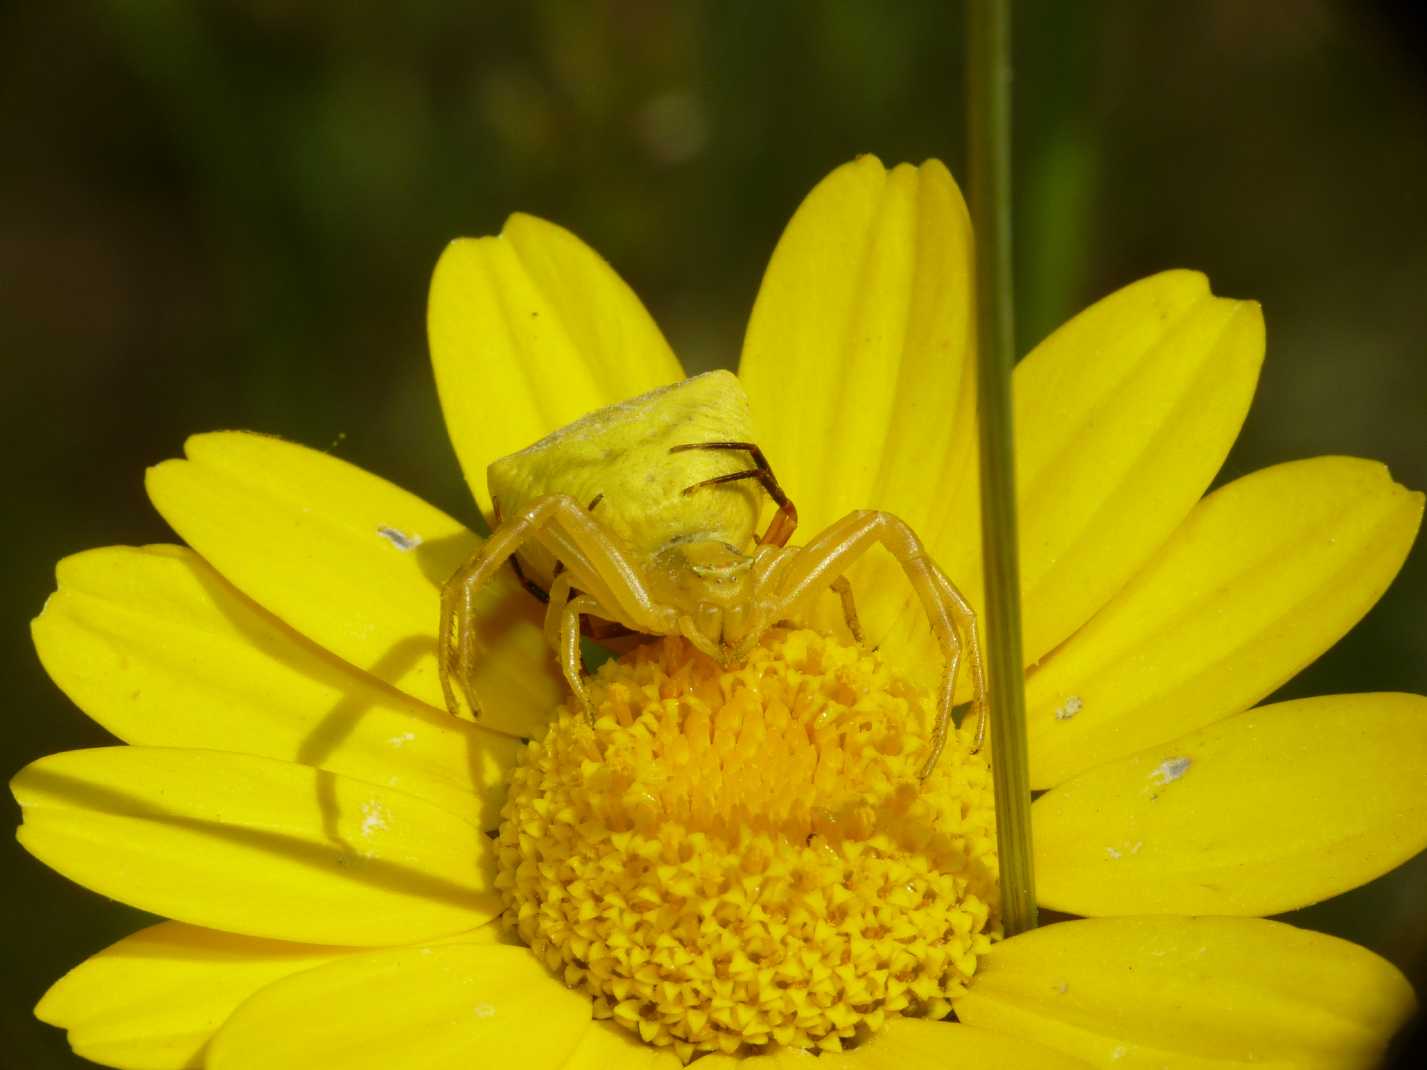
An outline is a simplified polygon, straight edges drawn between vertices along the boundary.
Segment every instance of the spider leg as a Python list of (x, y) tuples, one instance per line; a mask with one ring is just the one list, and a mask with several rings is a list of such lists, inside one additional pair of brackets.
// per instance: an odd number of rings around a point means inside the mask
[(561, 649), (559, 631), (564, 608), (577, 593), (572, 590), (569, 573), (562, 570), (556, 576), (551, 585), (548, 602), (543, 625), (546, 641), (551, 650), (558, 653)]
[(587, 595), (579, 595), (568, 600), (561, 609), (559, 633), (559, 649), (562, 672), (573, 694), (582, 707), (591, 727), (595, 722), (595, 710), (584, 682), (584, 668), (580, 644), (582, 614), (598, 614), (604, 612), (596, 600)]
[(673, 629), (671, 611), (657, 604), (650, 595), (635, 564), (620, 544), (568, 495), (553, 495), (541, 498), (503, 522), (443, 586), (438, 637), (438, 666), (443, 695), (449, 711), (459, 716), (464, 709), (479, 718), (480, 704), (471, 684), (480, 653), (474, 646), (477, 593), (527, 541), (536, 540), (566, 566), (567, 584), (581, 591), (600, 607), (600, 615), (643, 632), (668, 635)]
[[(551, 593), (534, 581), (527, 577), (517, 554), (512, 554), (508, 562), (518, 581), (530, 594), (543, 604), (548, 604), (551, 599)], [(494, 515), (497, 527), (501, 522), (501, 511), (498, 499), (492, 499)], [(601, 493), (595, 496), (586, 508), (592, 512), (605, 496)], [(563, 564), (557, 561), (554, 569), (556, 576), (563, 568)]]
[(759, 538), (759, 545), (785, 546), (796, 529), (798, 520), (796, 507), (780, 486), (765, 456), (758, 445), (750, 442), (719, 441), (677, 445), (670, 448), (670, 453), (697, 449), (712, 450), (739, 450), (749, 453), (755, 468), (728, 474), (702, 481), (685, 488), (682, 493), (687, 495), (698, 489), (746, 479), (756, 479), (779, 508), (764, 534)]
[(977, 726), (974, 747), (979, 749), (984, 738), (987, 703), (984, 666), (972, 608), (926, 552), (924, 545), (908, 525), (892, 514), (879, 511), (857, 511), (831, 525), (799, 551), (780, 579), (778, 594), (784, 615), (794, 615), (806, 607), (819, 592), (832, 586), (861, 555), (874, 544), (882, 544), (899, 563), (922, 604), (942, 652), (945, 664), (938, 697), (937, 718), (927, 758), (920, 774), (924, 780), (934, 770), (949, 735), (957, 672), (964, 648), (970, 663)]
[[(548, 592), (526, 576), (517, 556), (512, 554), (508, 561), (512, 571), (521, 585), (538, 601), (545, 605), (550, 601)], [(493, 528), (498, 528), (502, 523), (502, 511), (499, 499), (492, 497), (492, 509), (494, 521)]]
[(837, 594), (841, 601), (845, 622), (854, 639), (859, 646), (864, 645), (865, 641), (855, 603), (853, 590), (850, 583), (845, 575), (840, 575), (829, 584), (829, 590)]

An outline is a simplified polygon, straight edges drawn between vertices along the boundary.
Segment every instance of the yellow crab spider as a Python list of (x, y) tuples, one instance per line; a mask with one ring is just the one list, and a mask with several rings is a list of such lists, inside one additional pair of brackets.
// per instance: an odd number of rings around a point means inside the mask
[[(944, 658), (935, 727), (921, 775), (930, 775), (946, 743), (962, 651), (968, 655), (977, 720), (976, 747), (984, 737), (986, 706), (984, 671), (972, 608), (930, 557), (912, 528), (889, 512), (854, 510), (802, 546), (788, 546), (798, 515), (753, 439), (747, 398), (736, 376), (723, 370), (698, 376), (590, 413), (526, 448), (492, 463), (486, 472), (498, 523), (489, 540), (452, 575), (443, 588), (439, 640), (440, 679), (450, 712), (479, 716), (480, 702), (470, 682), (476, 657), (476, 594), (508, 561), (531, 592), (546, 601), (545, 633), (571, 690), (592, 718), (579, 647), (583, 620), (647, 635), (681, 635), (700, 651), (728, 666), (744, 659), (770, 626), (807, 616), (815, 600), (830, 590), (840, 597), (848, 626), (858, 643), (863, 640), (846, 571), (867, 550), (879, 543), (898, 561), (925, 611)], [(765, 533), (755, 540), (762, 490), (779, 507)]]

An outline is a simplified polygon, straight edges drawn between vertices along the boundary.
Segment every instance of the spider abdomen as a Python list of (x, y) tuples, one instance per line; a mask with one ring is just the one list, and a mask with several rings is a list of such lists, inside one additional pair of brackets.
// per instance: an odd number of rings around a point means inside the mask
[[(747, 469), (747, 458), (731, 452), (698, 450), (670, 452), (672, 446), (711, 441), (750, 441), (753, 432), (747, 397), (736, 375), (718, 370), (676, 383), (594, 412), (554, 432), (530, 446), (492, 462), (487, 469), (488, 487), (501, 515), (510, 517), (544, 496), (565, 493), (593, 510), (591, 514), (639, 560), (648, 561), (675, 540), (720, 542), (742, 549), (751, 543), (764, 502), (758, 485), (747, 481), (726, 483), (692, 495), (683, 493), (689, 486)], [(535, 583), (548, 583), (555, 563), (543, 549), (533, 545), (522, 548), (521, 561)]]

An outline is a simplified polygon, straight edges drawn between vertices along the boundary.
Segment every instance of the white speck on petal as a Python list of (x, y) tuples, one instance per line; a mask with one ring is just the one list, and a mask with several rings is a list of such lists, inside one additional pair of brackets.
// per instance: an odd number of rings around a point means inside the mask
[(487, 1003), (478, 1003), (473, 1008), (473, 1013), (477, 1018), (484, 1019), (494, 1017), (496, 1013), (496, 1009), (494, 1005)]
[(1123, 1058), (1127, 1053), (1127, 1048), (1123, 1045), (1118, 1045), (1110, 1052), (1110, 1059), (1113, 1061), (1117, 1061)]
[(1055, 720), (1070, 720), (1083, 709), (1084, 703), (1080, 696), (1076, 695), (1068, 696), (1061, 706), (1054, 711)]
[(1139, 854), (1143, 846), (1143, 841), (1136, 841), (1132, 843), (1122, 843), (1120, 847), (1108, 846), (1105, 849), (1107, 855), (1110, 859), (1117, 860), (1123, 858), (1126, 854), (1133, 855)]
[(370, 838), (375, 833), (389, 829), (388, 813), (381, 803), (374, 799), (365, 801), (361, 806), (362, 821), (361, 826), (361, 833), (364, 838)]
[(407, 731), (391, 737), (386, 741), (389, 746), (396, 748), (402, 747), (416, 739), (415, 732)]
[(1149, 778), (1152, 784), (1159, 786), (1164, 786), (1181, 778), (1188, 771), (1193, 761), (1187, 757), (1174, 757), (1165, 760), (1151, 772)]
[(377, 534), (388, 541), (395, 547), (403, 552), (412, 550), (422, 544), (423, 540), (419, 534), (406, 534), (398, 529), (383, 525), (376, 528)]
[(1068, 993), (1069, 984), (1063, 981), (1052, 986), (1053, 990), (1060, 995), (1064, 995)]

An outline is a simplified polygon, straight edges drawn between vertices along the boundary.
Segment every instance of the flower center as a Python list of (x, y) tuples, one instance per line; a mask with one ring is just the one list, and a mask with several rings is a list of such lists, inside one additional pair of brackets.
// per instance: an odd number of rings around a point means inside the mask
[(837, 1050), (877, 1029), (889, 1014), (944, 1016), (975, 971), (977, 957), (1000, 935), (991, 779), (984, 755), (971, 753), (970, 733), (956, 732), (927, 782), (916, 779), (932, 717), (921, 692), (897, 679), (871, 654), (807, 630), (773, 630), (742, 666), (726, 671), (678, 637), (653, 641), (602, 667), (590, 683), (597, 724), (563, 706), (543, 740), (532, 741), (514, 774), (499, 834), (499, 886), (506, 905), (504, 920), (566, 983), (591, 995), (597, 1017), (611, 1017), (655, 1045), (671, 1045), (685, 1062), (701, 1051), (752, 1052), (767, 1045)]

